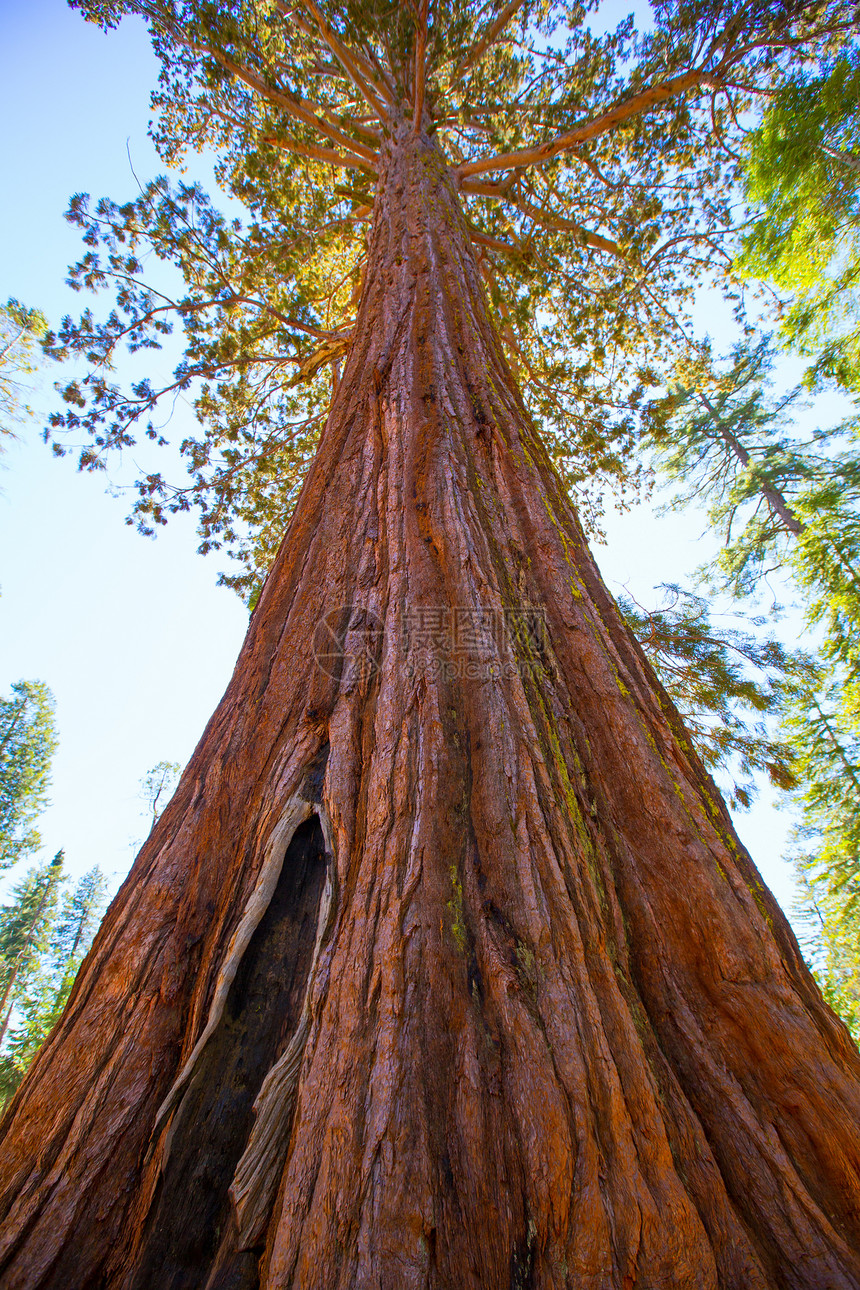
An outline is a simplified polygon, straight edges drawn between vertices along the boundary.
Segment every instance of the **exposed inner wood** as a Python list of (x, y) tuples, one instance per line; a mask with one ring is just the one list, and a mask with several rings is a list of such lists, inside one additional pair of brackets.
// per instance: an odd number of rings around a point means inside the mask
[[(183, 1066), (158, 1110), (152, 1136), (158, 1132), (177, 1104), (222, 1016), (235, 975), (261, 919), (269, 905), (282, 872), (286, 848), (298, 826), (310, 817), (313, 807), (302, 795), (294, 794), (287, 802), (267, 844), (263, 861), (255, 885), (221, 962), (205, 1026)], [(169, 1157), (175, 1122), (164, 1138), (160, 1152), (160, 1168), (163, 1169)]]
[[(228, 1188), (253, 1124), (253, 1104), (266, 1074), (288, 1042), (300, 1018), (307, 977), (317, 933), (318, 911), (325, 875), (325, 847), (319, 820), (316, 814), (298, 827), (288, 848), (275, 891), (237, 968), (221, 1019), (200, 1058), (174, 1118), (173, 1147), (157, 1192), (135, 1270), (127, 1284), (137, 1290), (203, 1290), (225, 1234), (229, 1236), (230, 1206)], [(220, 1290), (247, 1290), (257, 1284), (258, 1252), (223, 1251), (217, 1284)]]
[[(288, 1149), (289, 1136), (302, 1062), (311, 1024), (311, 993), (318, 960), (335, 912), (335, 886), (332, 862), (326, 864), (326, 879), (319, 905), (316, 937), (301, 1017), (288, 1045), (267, 1074), (254, 1104), (254, 1124), (229, 1190), (233, 1208), (234, 1230), (232, 1244), (238, 1251), (251, 1248), (264, 1238)], [(320, 808), (319, 818), (328, 859), (332, 861), (331, 826), (324, 809)]]

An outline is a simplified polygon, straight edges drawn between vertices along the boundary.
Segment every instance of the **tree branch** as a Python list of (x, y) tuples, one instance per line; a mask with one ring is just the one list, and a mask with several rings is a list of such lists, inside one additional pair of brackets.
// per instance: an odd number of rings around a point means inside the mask
[(503, 199), (507, 197), (517, 177), (516, 174), (512, 174), (499, 184), (495, 184), (491, 182), (483, 182), (476, 180), (465, 180), (460, 183), (461, 191), (471, 195), (477, 195)]
[(508, 243), (483, 233), (471, 224), (468, 229), (470, 238), (476, 245), (499, 251), (507, 255), (522, 255), (522, 247)]
[(417, 134), (420, 132), (423, 113), (425, 86), (426, 65), (426, 43), (429, 0), (422, 0), (418, 17), (418, 30), (416, 43), (414, 80), (415, 84), (413, 126), (413, 133)]
[(326, 162), (332, 165), (378, 174), (378, 165), (353, 154), (342, 154), (330, 149), (302, 143), (293, 139), (274, 136), (264, 136), (261, 141), (306, 158)]
[(702, 69), (695, 69), (681, 74), (621, 102), (604, 114), (583, 123), (547, 142), (512, 152), (484, 158), (459, 166), (456, 173), (461, 180), (473, 175), (543, 164), (562, 153), (573, 150), (579, 145), (609, 132), (625, 121), (667, 101), (689, 89), (711, 84), (713, 76)]
[(486, 30), (483, 36), (474, 44), (454, 71), (450, 84), (450, 88), (454, 87), (471, 67), (477, 62), (494, 42), (516, 13), (522, 6), (525, 0), (510, 0), (496, 19)]
[(249, 88), (294, 119), (315, 129), (333, 144), (344, 145), (353, 153), (363, 156), (372, 163), (377, 161), (377, 153), (319, 117), (309, 109), (312, 105), (307, 100), (303, 102), (292, 94), (269, 85), (253, 71), (235, 62), (214, 46), (189, 40), (178, 31), (174, 33), (176, 39), (190, 49), (207, 54)]
[(299, 370), (289, 383), (291, 387), (308, 380), (323, 366), (338, 359), (348, 351), (352, 338), (352, 332), (350, 331), (324, 344), (301, 362)]
[(288, 93), (278, 92), (279, 105), (292, 117), (316, 130), (333, 144), (347, 147), (350, 153), (365, 158), (378, 169), (378, 153), (373, 149), (352, 138), (334, 125), (324, 121), (295, 97)]
[[(376, 83), (369, 65), (357, 52), (348, 50), (328, 26), (322, 13), (313, 0), (302, 0), (303, 5), (313, 16), (320, 35), (333, 54), (381, 122), (386, 123), (390, 120), (385, 101), (389, 96), (387, 89)], [(284, 14), (288, 12), (282, 0), (277, 0), (278, 7)], [(297, 21), (296, 16), (288, 14), (293, 22)], [(365, 63), (364, 69), (360, 69), (359, 63)]]
[(523, 198), (511, 196), (509, 184), (499, 186), (478, 183), (463, 185), (464, 191), (499, 199), (507, 202), (536, 223), (548, 231), (569, 232), (578, 235), (584, 244), (594, 249), (605, 251), (627, 263), (627, 257), (616, 242), (586, 228), (575, 222), (549, 212), (539, 209)]

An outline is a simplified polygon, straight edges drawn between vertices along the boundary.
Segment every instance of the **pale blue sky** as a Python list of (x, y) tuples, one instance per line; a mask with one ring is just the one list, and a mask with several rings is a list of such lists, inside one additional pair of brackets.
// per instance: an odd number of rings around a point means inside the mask
[[(45, 679), (56, 695), (60, 738), (50, 808), (41, 827), (48, 850), (65, 847), (70, 869), (80, 871), (97, 863), (110, 872), (127, 870), (131, 860), (130, 842), (145, 831), (138, 794), (141, 777), (159, 759), (186, 761), (227, 683), (247, 624), (247, 613), (234, 593), (215, 587), (217, 565), (196, 555), (193, 524), (184, 519), (150, 542), (124, 525), (126, 500), (107, 496), (105, 476), (78, 476), (72, 460), (55, 461), (33, 425), (21, 427), (21, 441), (7, 450), (0, 479), (0, 689), (21, 677)], [(124, 198), (135, 193), (126, 144), (141, 178), (162, 170), (147, 137), (148, 99), (158, 71), (141, 24), (129, 23), (105, 35), (58, 0), (34, 0), (1, 8), (5, 74), (0, 89), (5, 129), (0, 140), (0, 171), (7, 179), (5, 200), (0, 204), (0, 293), (39, 306), (55, 324), (65, 311), (79, 311), (84, 300), (64, 286), (66, 266), (80, 254), (80, 236), (62, 218), (73, 191)], [(43, 379), (40, 402), (50, 405), (53, 371)]]
[[(154, 542), (142, 538), (124, 525), (126, 500), (107, 495), (105, 476), (77, 476), (72, 460), (55, 461), (40, 441), (38, 424), (21, 427), (21, 441), (7, 449), (0, 479), (0, 692), (20, 677), (45, 680), (57, 698), (60, 748), (55, 765), (51, 807), (41, 823), (47, 851), (65, 847), (70, 871), (78, 873), (97, 863), (110, 873), (124, 874), (133, 859), (131, 844), (145, 833), (138, 787), (147, 770), (160, 759), (186, 761), (228, 681), (248, 619), (236, 594), (216, 586), (218, 559), (197, 557), (192, 520), (174, 519)], [(142, 182), (162, 169), (147, 137), (148, 99), (158, 71), (141, 24), (129, 22), (105, 35), (57, 0), (1, 1), (0, 34), (5, 54), (0, 106), (5, 125), (0, 142), (0, 169), (6, 188), (0, 207), (0, 298), (13, 295), (45, 311), (53, 325), (84, 302), (64, 285), (66, 266), (80, 254), (79, 236), (62, 218), (70, 195), (77, 190), (124, 200), (136, 191), (126, 147)], [(608, 520), (610, 544), (595, 551), (613, 591), (625, 584), (642, 602), (653, 603), (653, 585), (678, 579), (703, 559), (702, 520), (690, 516), (656, 518), (650, 506)], [(785, 906), (791, 899), (791, 876), (780, 858), (788, 821), (766, 802), (738, 820), (739, 830), (768, 883)], [(48, 371), (36, 399), (49, 408), (54, 374)], [(168, 434), (178, 439), (187, 409), (180, 406)]]

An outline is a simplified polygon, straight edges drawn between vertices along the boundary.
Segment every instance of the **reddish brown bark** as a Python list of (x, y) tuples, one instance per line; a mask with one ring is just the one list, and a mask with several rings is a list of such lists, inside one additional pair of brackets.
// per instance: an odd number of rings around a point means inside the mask
[[(232, 681), (178, 788), (111, 909), (63, 1017), (2, 1125), (2, 1285), (13, 1290), (135, 1286), (157, 1245), (152, 1218), (177, 1160), (193, 1158), (192, 1089), (217, 1078), (223, 1018), (181, 1088), (174, 1085), (209, 1019), (219, 975), (286, 845), (284, 811), (319, 809), (330, 853), (331, 912), (319, 916), (297, 1090), (266, 1157), (274, 1180), (258, 1230), (241, 1235), (241, 1213), (230, 1218), (217, 1264), (202, 1259), (196, 1280), (158, 1285), (423, 1288), (860, 1287), (860, 1057), (815, 988), (785, 921), (736, 838), (718, 795), (598, 576), (569, 503), (526, 414), (489, 319), (456, 192), (438, 150), (407, 123), (384, 154), (364, 296), (351, 352), (312, 471), (256, 611)], [(344, 604), (345, 658), (326, 669), (313, 656), (319, 620)], [(450, 639), (430, 629), (442, 609), (474, 635), (479, 611), (490, 614), (497, 639)], [(229, 1272), (243, 1243), (255, 1252), (252, 1271)], [(510, 611), (543, 611), (545, 635)], [(224, 1016), (242, 1009), (234, 990)]]

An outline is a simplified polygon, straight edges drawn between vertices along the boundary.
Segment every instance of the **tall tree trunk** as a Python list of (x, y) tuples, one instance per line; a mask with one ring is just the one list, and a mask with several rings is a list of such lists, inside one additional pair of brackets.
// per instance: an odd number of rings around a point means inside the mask
[[(805, 969), (788, 926), (736, 837), (715, 788), (597, 574), (575, 516), (520, 399), (489, 319), (458, 198), (438, 149), (406, 124), (386, 149), (356, 334), (314, 465), (256, 611), (232, 681), (179, 786), (110, 910), (62, 1018), (3, 1122), (0, 1264), (4, 1288), (137, 1287), (159, 1266), (158, 1286), (429, 1289), (860, 1287), (860, 1058)], [(271, 1032), (242, 1018), (259, 993), (239, 985), (246, 954), (268, 973), (275, 953), (260, 920), (297, 861), (291, 839), (315, 817), (325, 845), (326, 891), (293, 877), (295, 913), (313, 924), (313, 949), (303, 933), (302, 1003), (272, 1004)], [(184, 1169), (210, 1170), (221, 1089), (234, 1088), (228, 1027), (246, 1024), (260, 1055), (243, 1096), (256, 1098), (256, 1126), (224, 1149), (233, 1181), (213, 1167), (216, 1220), (194, 1218), (199, 1265), (187, 1280), (162, 1219)]]

